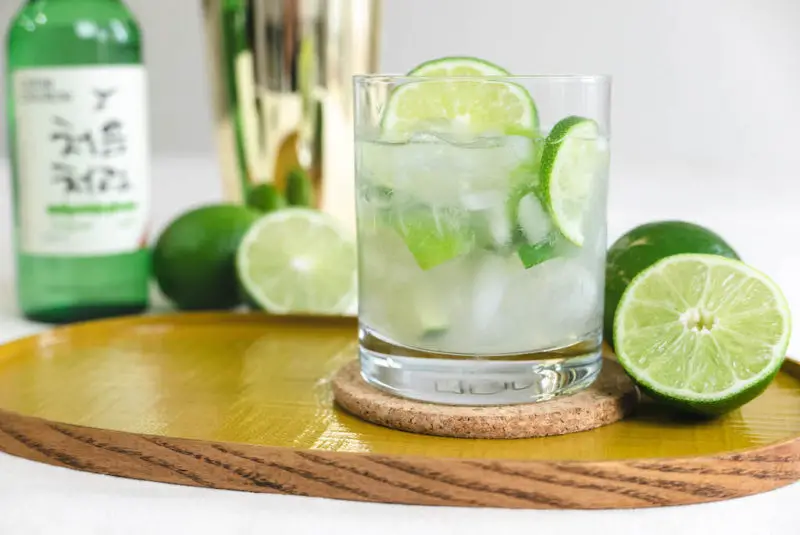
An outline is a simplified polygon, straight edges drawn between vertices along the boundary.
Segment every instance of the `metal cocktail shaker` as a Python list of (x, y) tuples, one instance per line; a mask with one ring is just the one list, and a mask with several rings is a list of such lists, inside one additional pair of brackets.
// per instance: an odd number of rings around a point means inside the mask
[(256, 185), (268, 182), (285, 192), (289, 173), (300, 174), (310, 187), (312, 205), (336, 216), (350, 228), (354, 228), (353, 114), (352, 75), (376, 72), (378, 59), (380, 0), (204, 0), (203, 6), (219, 156), (223, 168), (224, 194), (228, 201), (245, 202), (249, 191)]

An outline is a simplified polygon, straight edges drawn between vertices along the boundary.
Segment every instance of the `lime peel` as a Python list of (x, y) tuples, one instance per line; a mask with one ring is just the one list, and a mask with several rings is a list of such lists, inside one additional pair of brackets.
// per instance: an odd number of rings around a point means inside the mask
[(554, 222), (564, 236), (575, 245), (582, 246), (584, 241), (583, 227), (596, 179), (595, 174), (599, 167), (600, 141), (599, 127), (594, 120), (578, 116), (570, 116), (558, 122), (547, 136), (542, 154), (541, 171), (544, 198)]
[(420, 64), (409, 72), (407, 76), (507, 76), (511, 74), (508, 71), (499, 66), (488, 61), (477, 58), (465, 56), (449, 56), (427, 61)]

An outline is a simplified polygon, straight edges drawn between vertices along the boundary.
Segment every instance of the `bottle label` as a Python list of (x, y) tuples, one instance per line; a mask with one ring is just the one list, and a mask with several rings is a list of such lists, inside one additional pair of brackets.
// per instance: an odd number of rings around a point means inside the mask
[(103, 255), (135, 251), (146, 246), (149, 211), (149, 143), (148, 138), (146, 76), (142, 66), (94, 66), (90, 67), (35, 68), (16, 71), (13, 76), (16, 130), (16, 166), (19, 210), (17, 218), (19, 245), (23, 252), (31, 254), (74, 256)]

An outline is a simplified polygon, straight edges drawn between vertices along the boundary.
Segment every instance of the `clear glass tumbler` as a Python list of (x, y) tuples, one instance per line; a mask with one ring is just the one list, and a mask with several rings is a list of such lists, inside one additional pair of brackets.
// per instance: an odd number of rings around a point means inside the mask
[(606, 206), (609, 159), (609, 118), (610, 78), (601, 76), (415, 77), (368, 75), (355, 77), (355, 154), (359, 273), (360, 360), (363, 377), (374, 386), (403, 397), (448, 404), (487, 405), (533, 402), (579, 391), (591, 384), (600, 372), (606, 239)]

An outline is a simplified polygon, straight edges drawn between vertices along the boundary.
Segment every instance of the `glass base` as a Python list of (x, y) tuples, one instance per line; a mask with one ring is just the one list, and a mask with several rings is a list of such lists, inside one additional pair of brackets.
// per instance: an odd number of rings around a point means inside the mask
[(428, 353), (418, 349), (401, 346), (382, 339), (362, 328), (360, 334), (360, 356), (362, 377), (373, 386), (397, 396), (434, 403), (454, 405), (499, 405), (537, 402), (575, 393), (590, 386), (598, 376), (602, 366), (600, 334), (565, 348), (557, 348), (530, 353), (477, 358), (473, 355), (448, 355)]

